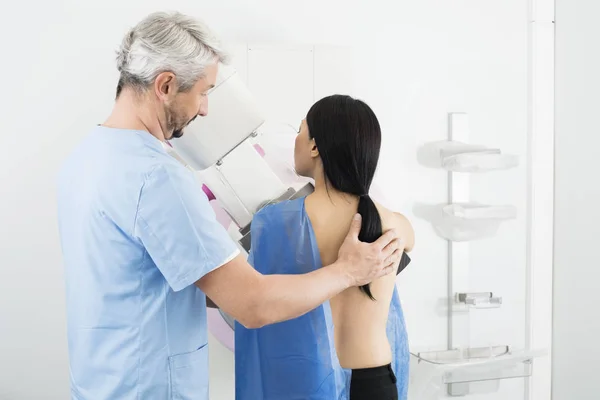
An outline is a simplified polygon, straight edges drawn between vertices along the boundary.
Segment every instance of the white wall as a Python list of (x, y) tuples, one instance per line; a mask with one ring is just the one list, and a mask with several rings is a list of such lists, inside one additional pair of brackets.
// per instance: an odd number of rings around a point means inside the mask
[[(411, 267), (403, 273), (399, 281), (413, 350), (444, 350), (448, 342), (445, 300), (447, 285), (447, 245), (416, 212), (419, 206), (445, 202), (447, 193), (445, 172), (423, 168), (416, 159), (417, 149), (426, 143), (447, 138), (447, 112), (469, 112), (474, 139), (526, 158), (527, 114), (527, 2), (523, 0), (484, 2), (478, 0), (362, 1), (306, 0), (301, 2), (221, 0), (217, 1), (170, 1), (168, 7), (204, 17), (227, 40), (239, 42), (278, 42), (352, 44), (359, 50), (354, 61), (356, 95), (368, 101), (378, 114), (385, 132), (378, 181), (393, 208), (406, 214), (413, 222), (418, 237)], [(0, 214), (0, 336), (0, 399), (67, 399), (68, 385), (62, 267), (55, 220), (54, 179), (60, 161), (91, 126), (102, 121), (111, 109), (117, 75), (114, 64), (114, 52), (127, 28), (151, 11), (165, 8), (164, 1), (110, 1), (92, 4), (65, 0), (51, 3), (39, 0), (37, 6), (16, 2), (10, 18), (1, 25), (3, 94), (0, 123), (4, 146), (0, 162), (0, 181), (3, 187)], [(505, 299), (501, 309), (479, 314), (472, 324), (473, 345), (508, 344), (519, 347), (525, 344), (526, 259), (525, 252), (526, 165), (505, 173), (473, 178), (472, 195), (477, 201), (516, 204), (520, 218), (503, 226), (497, 238), (474, 244), (470, 267), (473, 290), (498, 292)], [(522, 399), (524, 390), (522, 379), (503, 382), (499, 393), (481, 399)], [(212, 372), (229, 369), (230, 358), (219, 364), (224, 351), (211, 349)], [(231, 393), (231, 378), (220, 375), (212, 393)]]
[(556, 0), (556, 121), (555, 144), (555, 218), (553, 348), (553, 400), (589, 400), (598, 398), (597, 367), (600, 356), (600, 321), (596, 307), (600, 274), (600, 263), (597, 249), (600, 236), (600, 180), (598, 176), (598, 150), (600, 146), (600, 122), (598, 118), (600, 83), (599, 23), (600, 3), (596, 0)]

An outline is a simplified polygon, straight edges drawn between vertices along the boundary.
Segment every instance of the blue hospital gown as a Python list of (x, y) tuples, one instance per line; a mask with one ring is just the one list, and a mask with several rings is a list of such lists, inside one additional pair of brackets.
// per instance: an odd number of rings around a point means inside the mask
[[(334, 348), (333, 325), (329, 301), (298, 318), (256, 329), (247, 329), (237, 322), (235, 326), (235, 362), (236, 400), (347, 400), (349, 395), (350, 371), (341, 368)], [(254, 216), (251, 227), (251, 248), (249, 261), (262, 274), (297, 274), (310, 272), (322, 266), (314, 233), (304, 207), (304, 197), (266, 207)], [(387, 334), (391, 344), (393, 357), (392, 367), (397, 377), (397, 386), (400, 400), (407, 399), (409, 363), (409, 349), (403, 314), (397, 290), (395, 289), (390, 307)]]

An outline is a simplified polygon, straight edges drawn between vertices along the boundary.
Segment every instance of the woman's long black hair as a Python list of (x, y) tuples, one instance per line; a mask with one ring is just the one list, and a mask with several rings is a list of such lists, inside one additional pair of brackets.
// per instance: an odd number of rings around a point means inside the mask
[[(379, 157), (381, 142), (381, 130), (377, 117), (369, 106), (364, 102), (345, 95), (332, 95), (317, 101), (308, 112), (306, 119), (310, 138), (314, 139), (322, 161), (326, 183), (341, 192), (359, 196), (358, 212), (362, 217), (362, 224), (359, 236), (359, 240), (370, 243), (376, 241), (382, 234), (382, 223), (378, 210), (369, 195), (369, 191), (376, 169)], [(361, 290), (374, 301), (370, 288), (370, 284), (360, 286)]]

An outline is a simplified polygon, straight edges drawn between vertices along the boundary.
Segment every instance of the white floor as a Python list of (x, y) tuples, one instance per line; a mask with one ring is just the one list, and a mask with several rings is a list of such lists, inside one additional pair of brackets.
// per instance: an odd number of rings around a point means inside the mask
[(210, 400), (234, 400), (235, 393), (234, 388), (235, 381), (234, 378), (234, 357), (232, 352), (221, 344), (220, 342), (209, 333), (209, 338), (208, 342), (209, 348), (210, 387)]

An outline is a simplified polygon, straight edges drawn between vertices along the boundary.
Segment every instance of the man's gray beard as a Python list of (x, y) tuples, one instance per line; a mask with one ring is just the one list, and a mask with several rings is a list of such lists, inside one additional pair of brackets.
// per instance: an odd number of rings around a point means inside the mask
[(173, 131), (172, 136), (173, 139), (179, 138), (183, 136), (184, 133), (183, 128), (182, 129), (178, 129)]
[(197, 115), (190, 120), (182, 127), (177, 129), (173, 129), (172, 136), (173, 139), (179, 138), (183, 136), (185, 127), (186, 127), (190, 124), (196, 119)]

